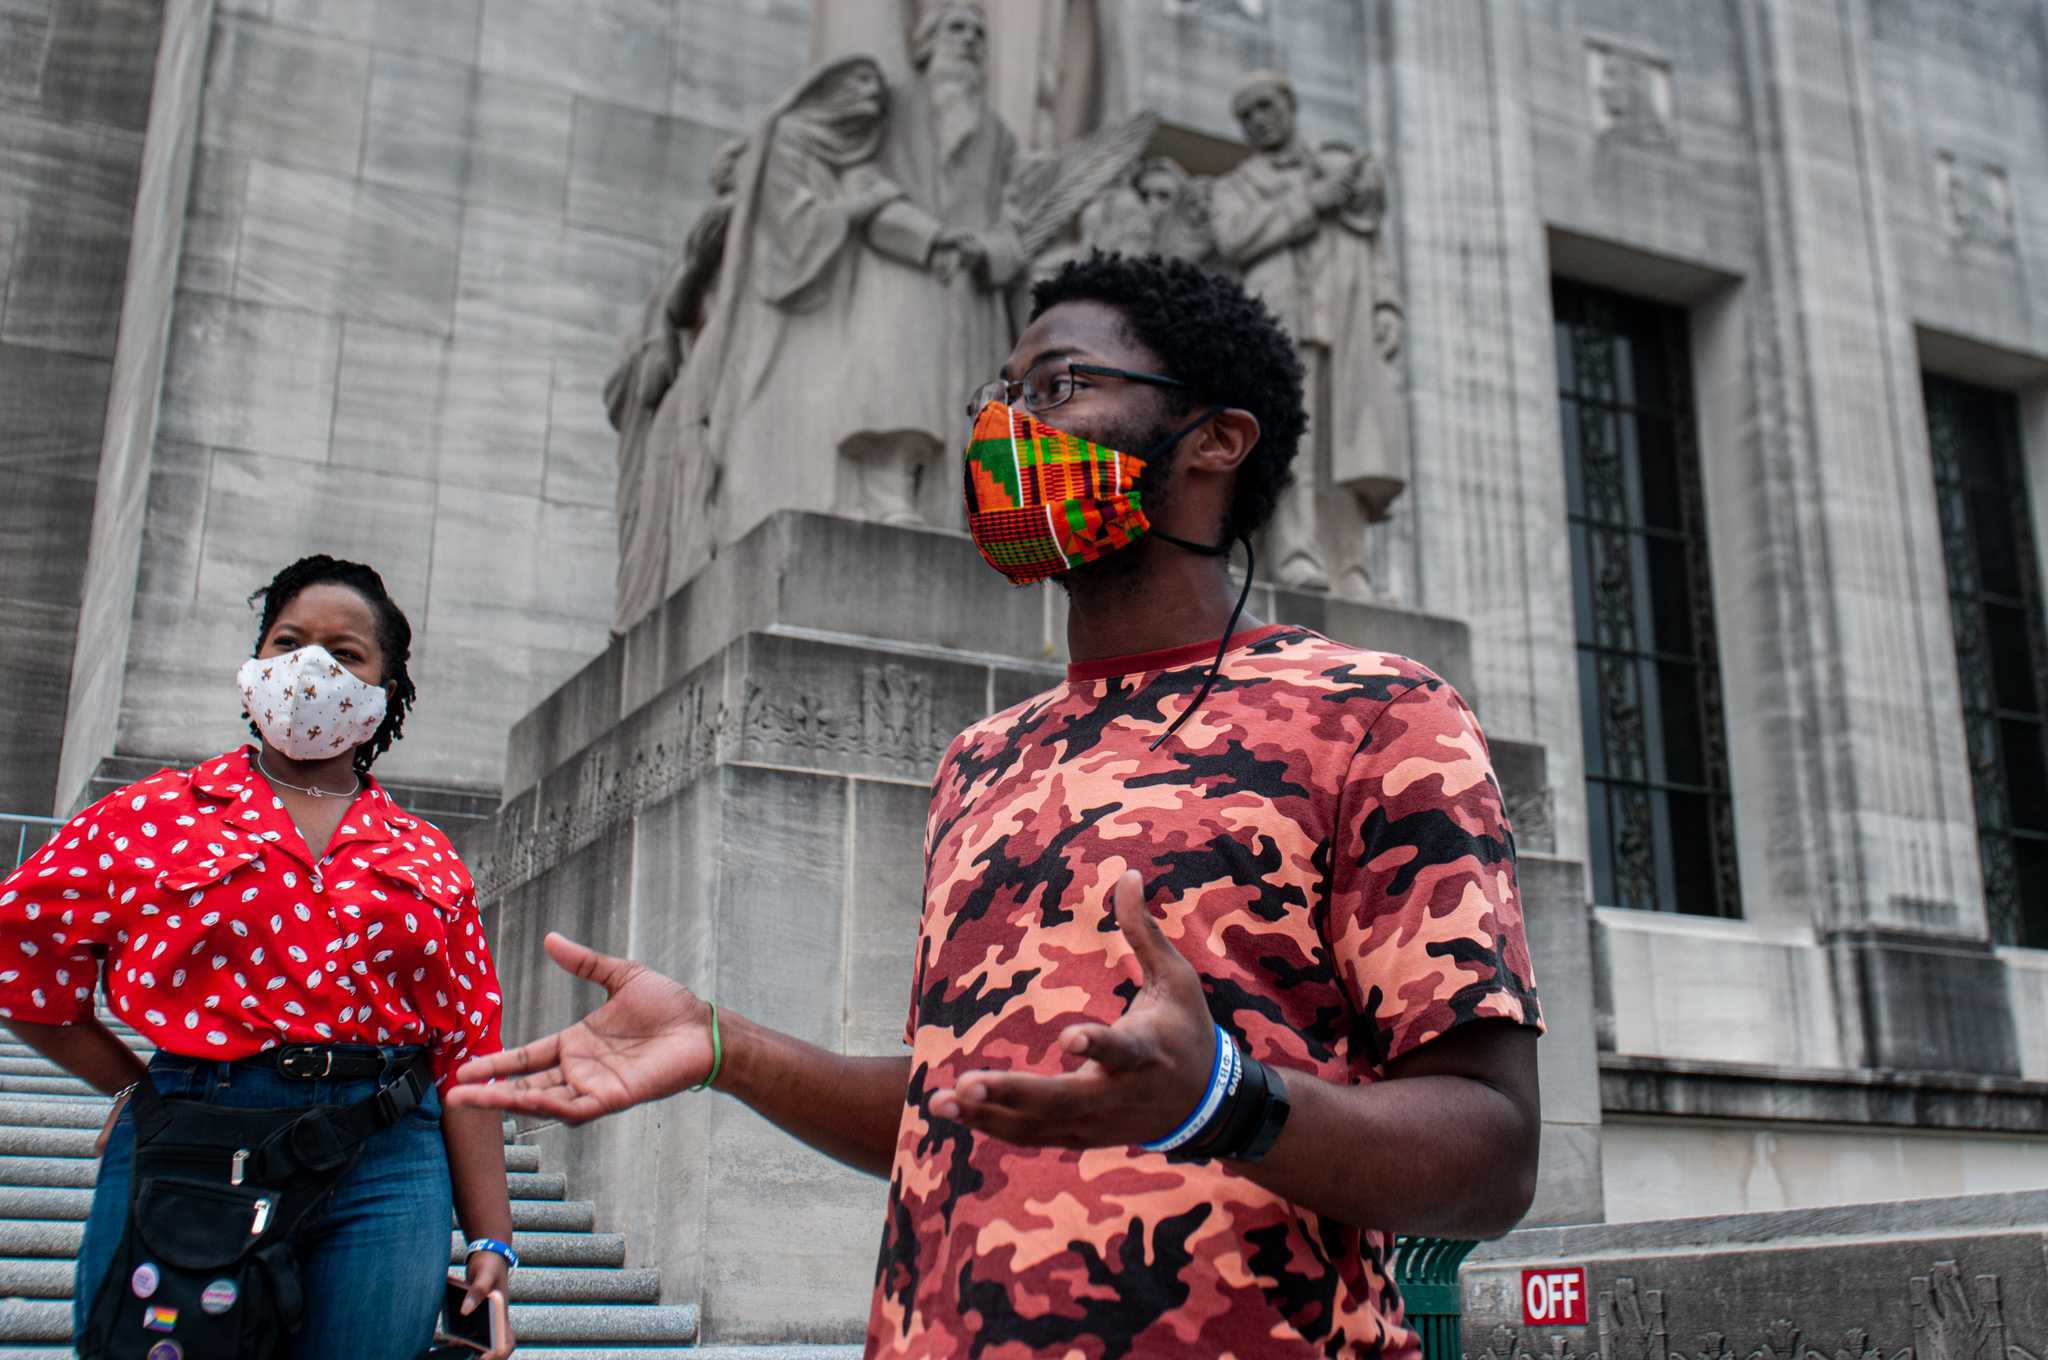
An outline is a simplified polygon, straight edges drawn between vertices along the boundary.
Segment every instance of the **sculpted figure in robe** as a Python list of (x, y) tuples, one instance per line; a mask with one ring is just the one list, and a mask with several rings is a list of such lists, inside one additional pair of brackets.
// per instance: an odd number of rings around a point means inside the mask
[(866, 349), (898, 358), (900, 338), (864, 323), (906, 277), (921, 283), (927, 269), (956, 275), (964, 263), (937, 220), (911, 200), (880, 163), (890, 93), (876, 61), (858, 56), (838, 59), (813, 72), (772, 110), (740, 160), (718, 294), (677, 388), (664, 403), (657, 429), (674, 419), (676, 444), (703, 446), (708, 476), (677, 479), (665, 590), (679, 589), (715, 552), (779, 509), (841, 509), (839, 450), (848, 430), (893, 419), (900, 408), (891, 383), (857, 384), (849, 379)]
[(1027, 262), (1020, 211), (1010, 193), (1019, 146), (987, 97), (988, 26), (981, 4), (947, 0), (926, 11), (911, 35), (911, 78), (893, 89), (877, 168), (941, 229), (927, 262), (897, 256), (876, 261), (848, 318), (855, 341), (827, 390), (857, 405), (840, 424), (844, 511), (886, 523), (953, 522), (959, 514), (957, 489), (942, 472), (964, 430), (963, 404), (969, 389), (1001, 366), (1014, 336), (1009, 294)]
[(1371, 158), (1337, 142), (1311, 149), (1298, 138), (1295, 93), (1285, 75), (1258, 72), (1239, 84), (1232, 107), (1254, 152), (1212, 184), (1212, 224), (1221, 254), (1243, 273), (1247, 287), (1269, 305), (1300, 346), (1307, 380), (1310, 426), (1295, 485), (1284, 498), (1269, 530), (1269, 548), (1281, 585), (1368, 598), (1375, 593), (1366, 558), (1366, 525), (1385, 519), (1407, 480), (1407, 440), (1393, 364), (1401, 342), (1402, 309), (1383, 232), (1385, 182)]
[(715, 200), (693, 224), (682, 256), (660, 290), (649, 299), (638, 329), (626, 337), (620, 360), (606, 381), (604, 396), (608, 419), (620, 437), (616, 499), (619, 552), (613, 632), (622, 633), (659, 603), (666, 585), (671, 508), (677, 496), (676, 479), (701, 469), (702, 448), (662, 448), (650, 438), (658, 412), (690, 352), (719, 280), (740, 157), (747, 147), (743, 139), (727, 143), (717, 153), (710, 176)]

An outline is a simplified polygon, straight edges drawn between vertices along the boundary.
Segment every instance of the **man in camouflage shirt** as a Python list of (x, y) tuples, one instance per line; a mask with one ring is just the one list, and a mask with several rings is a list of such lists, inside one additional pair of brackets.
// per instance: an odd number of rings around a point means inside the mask
[[(844, 1058), (721, 1012), (723, 1059), (714, 1082), (813, 1147), (890, 1180), (866, 1349), (887, 1357), (1411, 1357), (1419, 1352), (1388, 1268), (1393, 1232), (1493, 1236), (1516, 1223), (1532, 1196), (1539, 1121), (1534, 1046), (1541, 1025), (1516, 889), (1512, 838), (1480, 728), (1453, 688), (1416, 661), (1249, 619), (1225, 641), (1235, 593), (1213, 545), (1250, 536), (1271, 515), (1304, 427), (1299, 366), (1287, 336), (1236, 284), (1177, 263), (1097, 257), (1049, 280), (997, 386), (1045, 425), (1112, 450), (1154, 450), (1137, 485), (1152, 532), (1065, 573), (1072, 663), (1063, 684), (960, 733), (939, 765), (927, 826), (925, 900), (903, 1058)], [(452, 1099), (581, 1120), (684, 1089), (713, 1071), (708, 1006), (672, 980), (551, 936), (557, 962), (608, 987), (612, 999), (570, 1030), (464, 1069), (465, 1081), (522, 1073), (520, 1081), (460, 1088)], [(1286, 1120), (1257, 1161), (1141, 1150), (1187, 1120), (1210, 1084), (1216, 1025), (1248, 1056), (1285, 1075)]]

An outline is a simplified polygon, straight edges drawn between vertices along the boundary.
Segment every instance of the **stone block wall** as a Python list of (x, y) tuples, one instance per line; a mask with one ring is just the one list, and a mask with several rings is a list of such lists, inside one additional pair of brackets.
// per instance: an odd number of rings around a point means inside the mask
[(487, 789), (501, 782), (506, 728), (605, 644), (614, 566), (613, 442), (600, 394), (617, 345), (710, 194), (703, 178), (713, 149), (794, 78), (804, 59), (807, 5), (779, 0), (739, 7), (669, 0), (450, 0), (223, 0), (212, 23), (192, 181), (115, 748), (120, 754), (182, 758), (238, 739), (229, 669), (251, 643), (254, 621), (242, 598), (293, 556), (320, 550), (376, 564), (415, 624), (419, 716), (387, 762), (392, 777)]
[(48, 813), (54, 798), (113, 362), (161, 18), (156, 0), (17, 0), (0, 8), (0, 691), (8, 695), (8, 718), (0, 724), (0, 811)]

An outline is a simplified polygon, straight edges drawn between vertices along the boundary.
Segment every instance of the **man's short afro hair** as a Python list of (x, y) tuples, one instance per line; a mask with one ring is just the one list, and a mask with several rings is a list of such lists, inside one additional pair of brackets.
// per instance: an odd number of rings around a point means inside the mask
[(1188, 407), (1221, 404), (1250, 411), (1260, 423), (1260, 439), (1239, 470), (1225, 535), (1231, 541), (1264, 527), (1292, 478), (1291, 468), (1306, 426), (1302, 367), (1294, 344), (1271, 311), (1236, 281), (1187, 262), (1158, 256), (1129, 257), (1097, 251), (1087, 259), (1072, 261), (1033, 289), (1033, 320), (1059, 303), (1098, 301), (1120, 312), (1130, 337), (1158, 356), (1166, 374), (1187, 384)]

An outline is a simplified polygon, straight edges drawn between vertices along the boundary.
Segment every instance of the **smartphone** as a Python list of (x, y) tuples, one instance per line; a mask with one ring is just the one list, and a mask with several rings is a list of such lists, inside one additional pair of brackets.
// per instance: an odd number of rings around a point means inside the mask
[(461, 1360), (498, 1351), (509, 1329), (507, 1300), (502, 1291), (491, 1291), (484, 1304), (465, 1317), (460, 1308), (467, 1296), (467, 1283), (452, 1277), (447, 1281), (442, 1318), (434, 1338), (434, 1349), (429, 1352), (429, 1360)]

